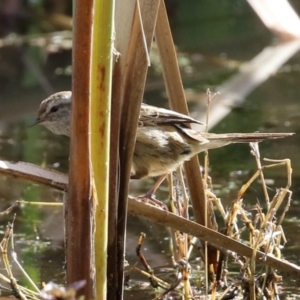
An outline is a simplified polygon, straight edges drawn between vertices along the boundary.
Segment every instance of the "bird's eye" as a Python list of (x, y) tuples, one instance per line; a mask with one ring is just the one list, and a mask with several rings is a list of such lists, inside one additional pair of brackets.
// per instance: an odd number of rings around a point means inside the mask
[(58, 106), (53, 106), (50, 111), (51, 112), (57, 112), (58, 110)]

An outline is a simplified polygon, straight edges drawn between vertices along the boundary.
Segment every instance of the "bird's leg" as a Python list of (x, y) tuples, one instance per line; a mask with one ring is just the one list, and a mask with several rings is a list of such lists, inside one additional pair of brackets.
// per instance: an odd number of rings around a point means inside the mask
[[(155, 193), (161, 184), (165, 179), (167, 176), (167, 174), (163, 174), (165, 175), (161, 175), (155, 183), (151, 188), (145, 195), (139, 196), (137, 198), (144, 201), (148, 201), (152, 202), (157, 205), (163, 208), (168, 211), (168, 209), (166, 205), (159, 200), (158, 200), (154, 197), (153, 197)], [(135, 175), (130, 177), (133, 179), (137, 178), (135, 176)]]
[(154, 198), (153, 197), (155, 193), (159, 187), (165, 179), (167, 176), (167, 174), (163, 174), (165, 175), (161, 175), (152, 187), (144, 196), (144, 197), (149, 199), (159, 201)]

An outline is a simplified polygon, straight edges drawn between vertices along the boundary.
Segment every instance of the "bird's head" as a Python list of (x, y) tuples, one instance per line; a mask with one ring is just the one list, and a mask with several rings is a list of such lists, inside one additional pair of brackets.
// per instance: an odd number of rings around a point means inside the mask
[(36, 118), (35, 122), (31, 125), (40, 124), (44, 126), (51, 131), (56, 134), (60, 134), (70, 136), (71, 107), (72, 93), (71, 91), (62, 91), (64, 92), (59, 92), (52, 95), (46, 99), (41, 102), (38, 112), (37, 120)]

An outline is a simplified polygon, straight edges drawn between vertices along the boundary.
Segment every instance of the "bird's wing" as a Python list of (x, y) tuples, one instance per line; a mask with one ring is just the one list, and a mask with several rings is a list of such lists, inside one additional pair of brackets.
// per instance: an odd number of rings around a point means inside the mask
[(173, 126), (177, 128), (178, 132), (179, 131), (188, 137), (198, 142), (200, 144), (198, 145), (203, 145), (209, 143), (209, 140), (202, 135), (201, 133), (194, 130), (185, 126), (184, 124), (173, 124)]
[(204, 125), (203, 124), (203, 123), (183, 114), (178, 113), (174, 111), (149, 105), (143, 103), (141, 107), (140, 116), (139, 120), (141, 126), (150, 126), (168, 124), (174, 124), (195, 123)]

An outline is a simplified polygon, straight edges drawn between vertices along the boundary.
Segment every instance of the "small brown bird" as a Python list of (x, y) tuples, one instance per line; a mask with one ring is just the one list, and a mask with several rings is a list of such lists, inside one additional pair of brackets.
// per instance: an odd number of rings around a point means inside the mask
[[(218, 148), (233, 143), (241, 143), (258, 142), (267, 139), (273, 139), (282, 138), (293, 135), (293, 133), (243, 133), (215, 134), (202, 132), (198, 132), (186, 126), (186, 124), (193, 123), (202, 124), (202, 123), (190, 117), (170, 110), (144, 104), (142, 104), (141, 108), (137, 133), (136, 142), (132, 165), (132, 178), (137, 179), (148, 176), (157, 176), (169, 173), (173, 171), (183, 163), (199, 153), (209, 149)], [(72, 93), (69, 91), (64, 91), (52, 95), (41, 103), (38, 113), (38, 116), (34, 124), (41, 124), (56, 134), (60, 134), (70, 136), (71, 107)]]

